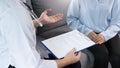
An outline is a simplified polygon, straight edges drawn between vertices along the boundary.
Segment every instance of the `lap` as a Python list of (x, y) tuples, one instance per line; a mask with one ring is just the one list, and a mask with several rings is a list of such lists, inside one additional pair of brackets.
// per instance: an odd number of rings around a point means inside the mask
[(109, 40), (105, 43), (106, 46), (109, 51), (110, 54), (115, 55), (119, 55), (120, 57), (120, 39), (119, 35), (116, 35), (115, 37)]

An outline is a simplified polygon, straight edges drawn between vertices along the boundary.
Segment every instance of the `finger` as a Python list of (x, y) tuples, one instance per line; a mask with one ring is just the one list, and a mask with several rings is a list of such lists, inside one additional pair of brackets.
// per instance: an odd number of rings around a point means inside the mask
[(99, 44), (99, 43), (101, 40), (102, 39), (98, 36), (97, 35), (96, 43)]
[(92, 36), (92, 42), (93, 40), (96, 44), (98, 41), (98, 39), (97, 38), (93, 38)]
[(77, 57), (77, 59), (80, 59), (81, 53), (82, 52), (78, 52)]
[(99, 42), (98, 40), (97, 44), (101, 44), (100, 40)]
[(96, 39), (95, 39), (97, 43), (101, 42), (103, 40), (101, 36), (97, 35)]
[(51, 7), (50, 9), (47, 9), (42, 13), (47, 14), (52, 11)]
[(73, 47), (72, 52), (75, 53), (76, 51), (75, 47), (74, 49)]
[(97, 35), (95, 34), (91, 36), (96, 40), (97, 40)]
[(74, 47), (67, 55), (70, 54), (74, 55), (76, 50)]
[(57, 20), (61, 20), (63, 18), (63, 14), (57, 14), (54, 16)]
[(98, 44), (102, 44), (102, 42), (98, 42)]
[(105, 42), (103, 40), (99, 40), (98, 43), (99, 44), (101, 44)]
[(99, 35), (98, 38), (98, 44), (100, 44), (104, 43), (104, 38), (103, 37)]
[(63, 14), (59, 14), (61, 13), (54, 15), (57, 17), (63, 17)]
[(57, 18), (54, 16), (50, 16), (49, 18), (51, 19), (51, 23), (53, 23), (57, 22)]
[(95, 40), (96, 40), (97, 36), (94, 32), (92, 35), (91, 33), (91, 38)]

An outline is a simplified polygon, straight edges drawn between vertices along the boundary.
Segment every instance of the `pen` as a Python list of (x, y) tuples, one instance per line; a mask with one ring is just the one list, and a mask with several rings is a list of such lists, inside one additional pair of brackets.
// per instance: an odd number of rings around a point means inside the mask
[(35, 20), (36, 20), (38, 24), (42, 27), (43, 25), (40, 21), (36, 14), (33, 12), (33, 11), (32, 9), (30, 13), (31, 15), (34, 19)]
[(22, 2), (24, 6), (26, 6), (28, 9), (28, 11), (35, 21), (37, 21), (37, 22), (42, 28), (43, 25), (40, 21), (38, 17), (34, 12), (32, 8), (28, 5), (26, 3)]

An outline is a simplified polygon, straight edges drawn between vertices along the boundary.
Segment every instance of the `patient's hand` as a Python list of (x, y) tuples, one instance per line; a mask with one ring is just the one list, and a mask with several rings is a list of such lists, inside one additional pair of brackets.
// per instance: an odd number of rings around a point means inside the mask
[(88, 36), (90, 39), (96, 43), (98, 42), (97, 34), (94, 32), (90, 32)]
[(92, 32), (87, 36), (96, 43), (99, 44), (101, 44), (105, 42), (105, 40), (104, 36), (100, 34), (96, 34), (95, 32)]
[(50, 16), (48, 16), (48, 14), (51, 10), (52, 12), (52, 9), (49, 9), (45, 10), (42, 14), (41, 13), (40, 20), (42, 23), (43, 24), (55, 23), (56, 22), (62, 20), (63, 16), (63, 14), (57, 14)]

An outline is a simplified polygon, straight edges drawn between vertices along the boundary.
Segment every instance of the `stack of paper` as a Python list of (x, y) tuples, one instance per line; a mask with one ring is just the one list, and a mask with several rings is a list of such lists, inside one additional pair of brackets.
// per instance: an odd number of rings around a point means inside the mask
[(70, 51), (74, 48), (76, 48), (77, 51), (80, 51), (81, 50), (89, 47), (95, 45), (95, 43), (88, 38), (88, 37), (76, 30), (72, 30), (74, 31), (71, 31), (67, 33), (65, 33), (61, 35), (55, 37), (42, 41), (41, 41), (44, 46), (57, 58), (62, 58), (63, 57)]

